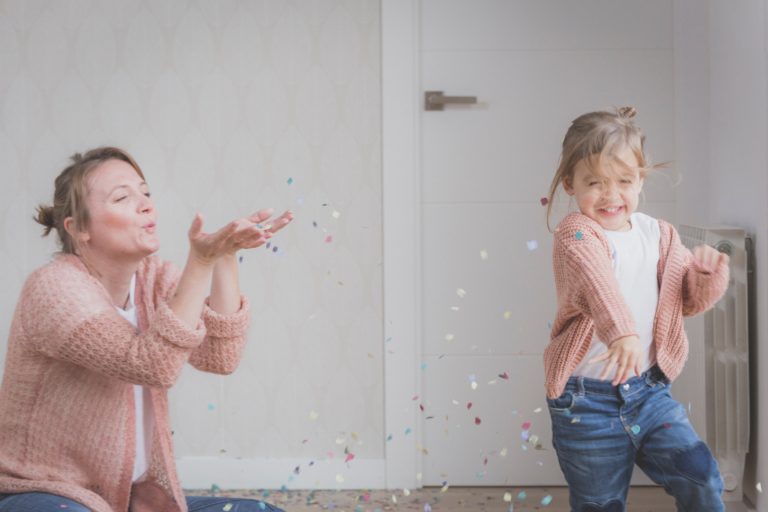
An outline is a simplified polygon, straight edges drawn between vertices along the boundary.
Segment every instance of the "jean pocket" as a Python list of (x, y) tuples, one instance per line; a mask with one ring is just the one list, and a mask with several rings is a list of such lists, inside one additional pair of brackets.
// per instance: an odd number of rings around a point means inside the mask
[(553, 411), (570, 411), (573, 407), (575, 403), (576, 399), (575, 395), (570, 391), (566, 391), (558, 397), (553, 399), (548, 398), (546, 399), (549, 409)]

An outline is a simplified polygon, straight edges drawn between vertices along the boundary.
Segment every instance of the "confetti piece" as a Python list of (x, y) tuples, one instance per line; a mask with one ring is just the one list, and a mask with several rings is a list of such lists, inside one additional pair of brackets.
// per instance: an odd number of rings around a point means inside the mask
[(467, 410), (471, 409), (473, 404), (471, 403), (473, 402), (468, 402), (466, 406)]
[(481, 250), (480, 252), (480, 256), (482, 260), (487, 260), (488, 258), (488, 252), (485, 250)]
[(332, 217), (335, 219), (337, 219), (339, 218), (341, 214), (337, 211), (335, 209), (332, 213)]
[(239, 263), (242, 263), (243, 261), (243, 256), (239, 256)]
[(405, 488), (404, 490), (403, 488), (403, 493), (406, 497), (410, 496), (411, 492), (409, 489)]
[(355, 455), (351, 453), (348, 453), (345, 459), (345, 463), (347, 463), (349, 462), (355, 458)]
[(472, 390), (476, 390), (478, 386), (477, 382), (476, 381), (472, 381), (470, 386)]
[(542, 498), (541, 503), (544, 506), (548, 506), (552, 501), (552, 496), (550, 495), (546, 495), (546, 496)]
[(580, 417), (576, 416), (571, 419), (571, 424), (581, 423), (580, 422)]
[(462, 288), (458, 288), (456, 291), (458, 297), (460, 298), (464, 298), (466, 294), (466, 291), (463, 289)]
[(215, 484), (212, 484), (210, 491), (213, 494), (218, 492), (221, 490), (219, 486)]
[(510, 311), (505, 311), (503, 314), (503, 318), (506, 320), (508, 320), (511, 318), (512, 314)]
[(262, 502), (258, 502), (259, 508), (262, 510), (266, 510), (266, 503)]
[(506, 491), (503, 498), (505, 502), (510, 502), (512, 501), (512, 497), (511, 493), (507, 492)]
[(577, 232), (576, 230), (575, 236), (576, 240), (582, 240), (583, 238), (583, 234), (579, 229)]
[(406, 436), (407, 435), (410, 434), (412, 431), (413, 430), (409, 427), (407, 428), (406, 428), (404, 432)]
[(520, 491), (517, 497), (517, 499), (521, 501), (526, 499), (527, 496), (525, 491)]
[(208, 410), (211, 411), (215, 410), (215, 405), (211, 403), (209, 403), (208, 406)]
[(432, 512), (432, 509), (429, 503), (426, 503), (424, 506), (424, 512)]
[(449, 486), (448, 482), (444, 480), (443, 485), (441, 489), (441, 492), (446, 492), (448, 490)]
[(536, 240), (530, 240), (526, 242), (527, 247), (529, 251), (535, 251), (538, 247), (538, 241)]
[(631, 431), (636, 435), (641, 431), (641, 427), (640, 426), (636, 424), (631, 427)]
[(476, 416), (474, 421), (475, 425), (480, 425), (481, 423), (481, 418)]
[(457, 400), (453, 399), (452, 400), (453, 405), (459, 405), (459, 402)]
[(318, 413), (314, 411), (310, 411), (309, 416), (310, 420), (315, 421), (319, 416), (319, 414)]
[(504, 372), (500, 374), (499, 373), (498, 377), (505, 380), (509, 380), (509, 376), (507, 372)]
[(529, 421), (527, 421), (522, 424), (522, 430), (526, 431), (530, 429), (531, 425), (531, 422)]
[(756, 490), (761, 493), (763, 492), (761, 482), (757, 482), (756, 485)]
[(392, 494), (391, 497), (392, 502), (396, 504), (397, 504), (397, 499), (396, 495)]
[(445, 340), (448, 341), (453, 341), (455, 337), (454, 338), (454, 334), (450, 333), (449, 333), (445, 335)]
[(289, 177), (287, 180), (287, 184), (290, 185), (292, 185), (294, 181), (292, 177)]
[(502, 457), (506, 457), (508, 451), (506, 447), (500, 451), (500, 456)]
[(341, 474), (337, 474), (335, 478), (337, 483), (342, 483), (345, 481), (343, 476)]
[(541, 197), (540, 200), (540, 202), (542, 206), (545, 206), (549, 203), (549, 199), (546, 197)]
[(324, 240), (326, 244), (327, 243), (331, 243), (333, 240), (333, 239), (332, 235), (327, 235)]
[(392, 434), (389, 434), (386, 439), (386, 441), (390, 442), (393, 438)]
[(535, 409), (534, 410), (533, 412), (538, 414), (539, 413), (543, 410), (541, 409), (543, 408), (539, 407)]
[(233, 504), (231, 503), (227, 503), (223, 508), (222, 510), (226, 512), (230, 511), (233, 507)]
[(459, 311), (459, 306), (451, 306), (451, 308), (450, 309), (454, 311)]

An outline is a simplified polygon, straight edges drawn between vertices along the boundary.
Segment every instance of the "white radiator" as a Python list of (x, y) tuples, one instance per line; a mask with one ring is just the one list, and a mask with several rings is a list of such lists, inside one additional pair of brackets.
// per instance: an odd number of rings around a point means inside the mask
[(743, 498), (742, 482), (746, 455), (749, 447), (750, 424), (749, 397), (748, 286), (750, 277), (751, 251), (751, 240), (741, 228), (704, 228), (682, 225), (679, 231), (683, 243), (690, 249), (698, 245), (707, 244), (730, 256), (730, 281), (728, 290), (722, 299), (704, 315), (704, 355), (706, 402), (706, 439), (718, 462), (725, 486), (723, 500), (741, 502)]

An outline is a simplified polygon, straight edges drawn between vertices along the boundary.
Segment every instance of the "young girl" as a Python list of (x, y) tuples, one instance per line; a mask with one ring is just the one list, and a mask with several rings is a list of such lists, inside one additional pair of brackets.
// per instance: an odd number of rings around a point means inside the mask
[(635, 464), (676, 499), (678, 511), (724, 511), (721, 495), (723, 487), (716, 461), (690, 424), (684, 407), (670, 396), (670, 383), (681, 373), (688, 354), (688, 341), (683, 328), (683, 317), (703, 312), (712, 306), (726, 290), (729, 278), (728, 257), (707, 246), (696, 247), (692, 253), (683, 246), (675, 229), (668, 223), (635, 211), (648, 168), (643, 149), (644, 137), (632, 120), (636, 110), (626, 106), (614, 112), (591, 112), (574, 119), (564, 138), (560, 165), (550, 187), (549, 203), (560, 186), (574, 198), (580, 212), (567, 215), (555, 229), (553, 259), (558, 306), (550, 342), (544, 353), (547, 399), (552, 421), (553, 443), (570, 492), (570, 503), (572, 511), (624, 511), (632, 471)]

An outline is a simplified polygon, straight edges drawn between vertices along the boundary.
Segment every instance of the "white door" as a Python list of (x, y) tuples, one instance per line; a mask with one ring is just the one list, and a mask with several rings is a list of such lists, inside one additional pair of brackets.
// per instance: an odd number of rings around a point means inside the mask
[[(557, 164), (560, 144), (570, 121), (582, 112), (630, 104), (638, 108), (638, 123), (648, 134), (648, 150), (655, 161), (671, 160), (674, 154), (672, 0), (635, 1), (597, 0), (421, 0), (420, 82), (422, 91), (441, 91), (450, 96), (477, 96), (478, 104), (448, 105), (441, 111), (421, 111), (421, 300), (422, 466), (425, 485), (551, 485), (564, 483), (551, 443), (550, 422), (544, 398), (542, 354), (548, 340), (556, 303), (551, 267), (551, 243), (542, 202)], [(666, 179), (648, 182), (642, 211), (674, 222), (674, 191)]]

